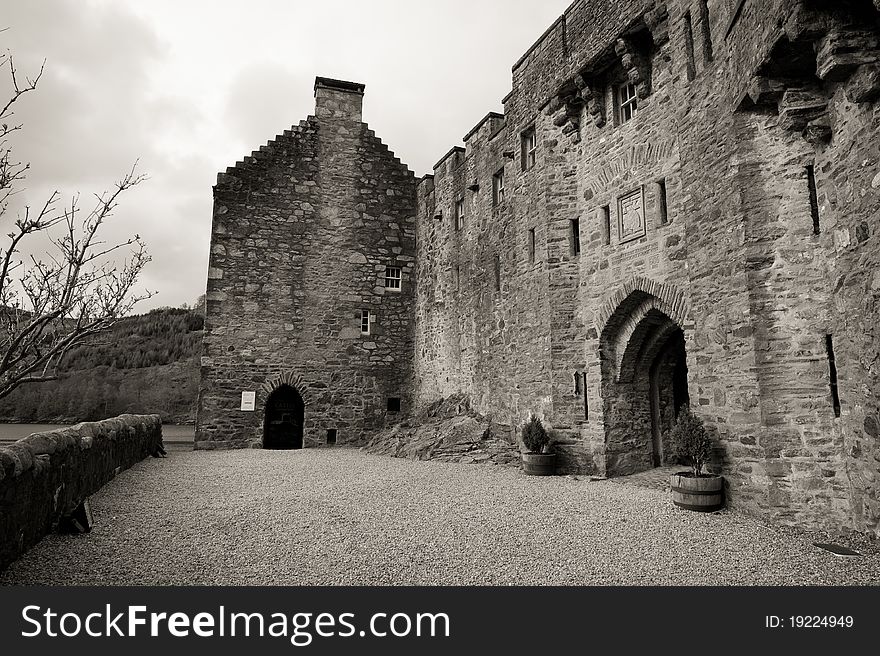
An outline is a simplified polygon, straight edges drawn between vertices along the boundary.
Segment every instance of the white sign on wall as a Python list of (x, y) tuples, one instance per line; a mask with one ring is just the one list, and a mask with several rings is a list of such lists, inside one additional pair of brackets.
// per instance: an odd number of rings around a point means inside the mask
[(255, 411), (255, 403), (256, 393), (252, 391), (243, 391), (241, 395), (241, 411)]

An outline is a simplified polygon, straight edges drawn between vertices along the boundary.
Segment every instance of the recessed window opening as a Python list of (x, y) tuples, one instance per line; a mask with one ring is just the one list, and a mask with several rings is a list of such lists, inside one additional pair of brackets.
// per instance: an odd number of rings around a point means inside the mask
[(387, 412), (400, 412), (401, 406), (401, 399), (397, 397), (389, 397), (387, 400)]
[(524, 171), (533, 168), (536, 162), (537, 137), (535, 128), (531, 127), (522, 133), (522, 167)]
[(589, 421), (589, 401), (587, 383), (587, 372), (582, 372), (582, 383), (584, 406), (584, 416), (585, 420)]
[(536, 245), (535, 238), (535, 229), (528, 229), (528, 260), (531, 264), (535, 262), (535, 249)]
[(402, 283), (402, 270), (398, 267), (387, 266), (385, 276), (385, 289), (392, 291), (401, 291)]
[(693, 29), (691, 13), (687, 11), (684, 16), (684, 30), (686, 61), (687, 80), (695, 80), (696, 75), (694, 46)]
[(456, 202), (455, 209), (455, 229), (460, 231), (463, 227), (465, 218), (464, 201), (465, 200), (461, 199)]
[(606, 246), (611, 244), (611, 225), (610, 206), (605, 204), (600, 210), (601, 221), (602, 223), (600, 227), (603, 235), (603, 242)]
[(368, 310), (361, 310), (361, 335), (371, 335), (371, 325), (374, 319), (373, 313)]
[(335, 445), (337, 442), (337, 429), (327, 429), (326, 438), (326, 445)]
[(493, 176), (493, 204), (497, 206), (503, 203), (505, 198), (504, 177), (504, 171), (502, 169)]
[(826, 349), (829, 367), (829, 381), (832, 400), (832, 404), (835, 417), (841, 417), (841, 408), (838, 385), (838, 376), (833, 344), (833, 336), (829, 334), (826, 337)]
[(579, 220), (580, 219), (571, 219), (569, 229), (570, 251), (570, 255), (575, 256), (580, 255), (581, 250)]
[(700, 23), (702, 39), (704, 61), (709, 63), (713, 58), (713, 49), (711, 37), (711, 28), (708, 4), (708, 0), (700, 0)]
[(657, 189), (658, 197), (657, 199), (659, 216), (658, 217), (660, 225), (666, 225), (668, 221), (667, 189), (665, 180), (660, 180), (657, 184)]
[(821, 232), (818, 198), (814, 166), (809, 164), (806, 169), (809, 197), (813, 227), (813, 234), (818, 236)]
[(629, 81), (617, 87), (616, 93), (618, 104), (618, 123), (622, 124), (632, 119), (637, 112), (638, 98), (635, 85)]
[(580, 372), (574, 372), (574, 395), (581, 395), (581, 380), (582, 380)]

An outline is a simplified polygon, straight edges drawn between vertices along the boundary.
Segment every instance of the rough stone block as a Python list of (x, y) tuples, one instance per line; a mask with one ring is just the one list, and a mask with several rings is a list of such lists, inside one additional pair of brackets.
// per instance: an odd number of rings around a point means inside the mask
[(880, 99), (880, 64), (861, 65), (849, 81), (846, 91), (846, 95), (849, 100), (856, 103), (874, 102)]

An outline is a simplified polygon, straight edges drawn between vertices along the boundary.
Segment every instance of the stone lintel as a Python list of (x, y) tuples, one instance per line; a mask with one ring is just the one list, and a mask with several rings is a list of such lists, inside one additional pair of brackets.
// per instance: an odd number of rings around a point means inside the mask
[(847, 31), (835, 29), (826, 34), (817, 44), (817, 74), (820, 79), (828, 81), (841, 81), (845, 79), (860, 65), (877, 62), (880, 57), (878, 50), (878, 39), (875, 33), (868, 31)]
[(785, 89), (779, 104), (779, 124), (782, 129), (800, 132), (804, 130), (810, 122), (823, 117), (827, 111), (828, 100), (820, 91), (813, 89), (797, 88)]

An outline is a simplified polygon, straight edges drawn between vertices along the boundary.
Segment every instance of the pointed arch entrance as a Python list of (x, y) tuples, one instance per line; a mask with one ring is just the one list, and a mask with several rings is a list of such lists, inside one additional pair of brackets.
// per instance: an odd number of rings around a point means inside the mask
[(267, 399), (265, 407), (263, 445), (264, 449), (286, 450), (303, 448), (304, 403), (299, 393), (291, 385), (283, 384), (273, 390)]
[(672, 426), (676, 415), (689, 401), (684, 323), (685, 307), (683, 296), (671, 286), (644, 279), (634, 279), (625, 285), (607, 301), (600, 316), (600, 353), (605, 443), (606, 476), (614, 476), (635, 473), (670, 462), (669, 450), (664, 436)]

